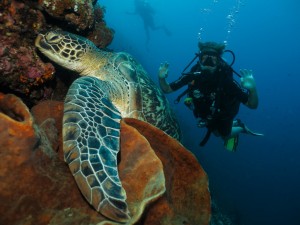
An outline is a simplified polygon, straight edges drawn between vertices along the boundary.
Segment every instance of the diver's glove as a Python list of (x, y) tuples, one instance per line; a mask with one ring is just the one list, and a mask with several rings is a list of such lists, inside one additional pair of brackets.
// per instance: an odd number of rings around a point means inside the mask
[(159, 68), (158, 74), (159, 78), (163, 79), (167, 77), (168, 75), (168, 69), (169, 65), (166, 61), (165, 63), (161, 63), (160, 67)]
[(249, 90), (255, 89), (256, 87), (255, 81), (254, 79), (252, 70), (242, 69), (244, 70), (240, 70), (241, 76), (242, 74), (241, 81), (241, 86), (246, 89)]

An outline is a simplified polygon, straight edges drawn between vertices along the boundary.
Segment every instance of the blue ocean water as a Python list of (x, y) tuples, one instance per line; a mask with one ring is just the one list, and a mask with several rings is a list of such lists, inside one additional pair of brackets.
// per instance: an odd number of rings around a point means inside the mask
[(142, 20), (139, 15), (130, 15), (134, 10), (134, 0), (101, 0), (100, 4), (106, 6), (106, 13), (105, 17), (107, 24), (115, 30), (115, 37), (113, 42), (109, 47), (116, 51), (125, 51), (131, 53), (144, 67), (156, 83), (159, 64), (166, 61), (170, 64), (168, 81), (172, 81), (178, 78), (181, 72), (198, 51), (197, 46), (198, 41), (208, 41), (227, 42), (227, 49), (233, 50), (236, 55), (235, 70), (244, 69), (253, 69), (260, 101), (258, 110), (251, 110), (242, 105), (238, 117), (243, 121), (253, 130), (264, 133), (265, 137), (256, 137), (241, 135), (238, 149), (236, 153), (226, 152), (220, 139), (212, 137), (203, 149), (198, 146), (206, 131), (198, 128), (191, 112), (181, 103), (176, 105), (172, 103), (181, 91), (167, 96), (179, 119), (184, 135), (183, 144), (196, 155), (209, 176), (211, 193), (218, 202), (220, 207), (238, 218), (238, 224), (249, 225), (300, 225), (300, 140), (299, 136), (300, 116), (299, 90), (300, 78), (299, 74), (300, 30), (299, 2), (295, 0), (278, 1), (238, 0), (189, 0), (185, 1), (177, 0), (148, 0), (155, 12), (154, 17), (155, 24), (166, 26), (172, 34), (168, 35), (162, 30), (151, 31), (148, 44)]

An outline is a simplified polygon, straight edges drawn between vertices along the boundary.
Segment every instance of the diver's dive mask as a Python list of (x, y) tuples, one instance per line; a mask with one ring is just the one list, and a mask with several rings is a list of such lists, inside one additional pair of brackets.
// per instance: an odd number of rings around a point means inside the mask
[(224, 44), (220, 44), (215, 42), (199, 42), (198, 45), (200, 52), (200, 63), (202, 68), (205, 69), (211, 70), (214, 69), (218, 66), (219, 62), (219, 58), (220, 58), (224, 50), (225, 46)]
[(216, 53), (212, 54), (211, 53), (207, 54), (209, 53), (205, 53), (200, 55), (200, 61), (202, 66), (216, 67), (218, 63), (218, 57)]

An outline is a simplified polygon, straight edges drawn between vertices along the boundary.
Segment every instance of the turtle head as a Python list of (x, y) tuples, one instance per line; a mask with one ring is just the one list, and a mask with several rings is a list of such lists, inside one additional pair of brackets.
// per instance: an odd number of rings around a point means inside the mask
[(92, 56), (97, 52), (96, 47), (92, 42), (85, 38), (67, 32), (61, 31), (50, 31), (45, 34), (39, 34), (35, 41), (35, 45), (43, 54), (56, 63), (67, 69), (75, 71), (82, 75), (86, 75), (94, 69), (92, 63), (91, 59), (96, 58)]

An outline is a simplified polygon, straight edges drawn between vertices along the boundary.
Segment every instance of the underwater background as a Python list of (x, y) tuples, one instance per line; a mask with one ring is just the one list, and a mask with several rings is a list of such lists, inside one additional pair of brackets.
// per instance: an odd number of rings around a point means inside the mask
[[(300, 225), (300, 170), (299, 131), (300, 119), (299, 88), (300, 78), (299, 73), (300, 29), (299, 2), (295, 0), (280, 1), (236, 0), (190, 0), (186, 1), (172, 0), (151, 0), (147, 1), (155, 10), (154, 19), (155, 25), (164, 25), (170, 33), (163, 30), (151, 30), (148, 43), (141, 15), (134, 15), (134, 0), (102, 0), (98, 2), (106, 8), (105, 18), (107, 25), (114, 28), (115, 34), (113, 42), (109, 47), (115, 51), (125, 51), (131, 53), (144, 67), (156, 83), (159, 64), (166, 61), (170, 64), (168, 82), (178, 79), (182, 71), (198, 51), (197, 45), (198, 41), (214, 41), (227, 43), (227, 49), (234, 51), (236, 58), (233, 68), (237, 71), (241, 69), (252, 69), (256, 80), (260, 103), (257, 110), (251, 110), (241, 105), (238, 117), (251, 129), (258, 132), (264, 133), (265, 137), (255, 137), (244, 135), (240, 135), (238, 151), (234, 153), (228, 152), (224, 149), (221, 140), (212, 136), (204, 148), (199, 147), (199, 143), (205, 135), (206, 130), (198, 128), (191, 112), (184, 105), (182, 100), (178, 105), (172, 103), (181, 92), (181, 90), (167, 96), (179, 119), (183, 134), (183, 144), (195, 154), (209, 176), (211, 194), (221, 208), (235, 218), (236, 224), (251, 225)], [(233, 58), (229, 55), (225, 55), (230, 63)]]

